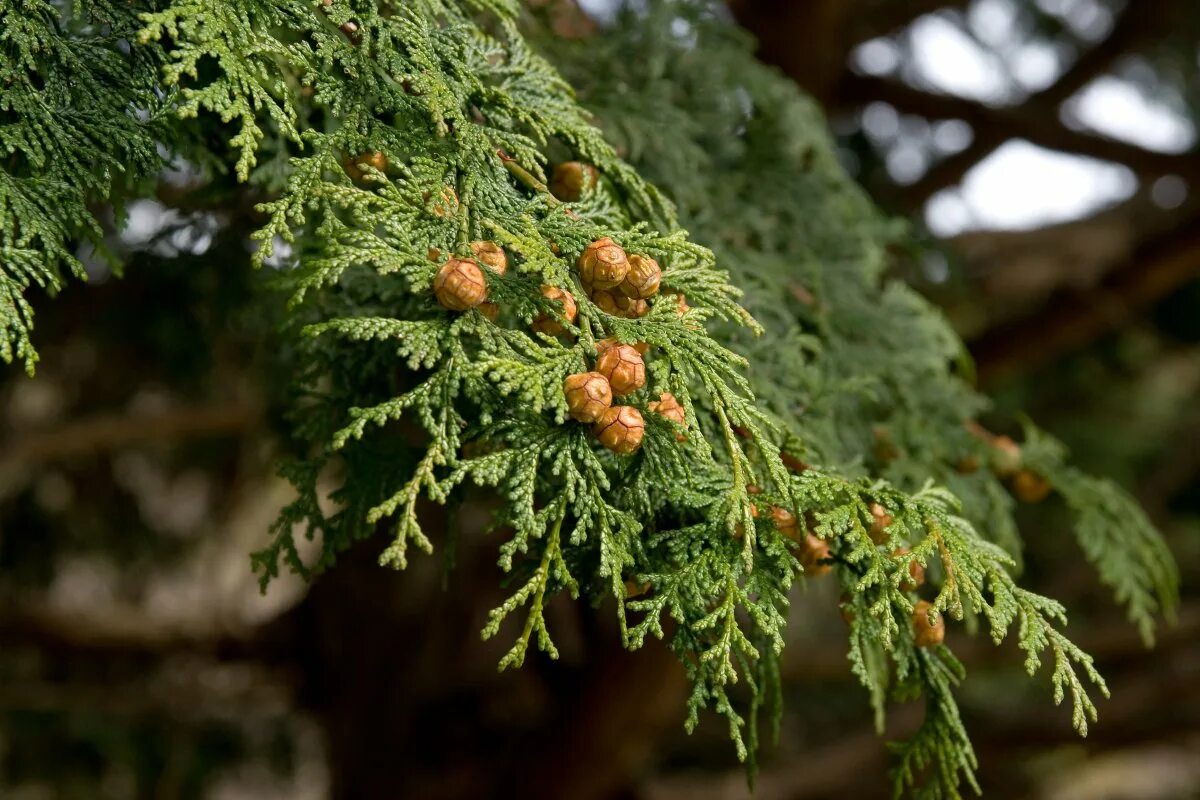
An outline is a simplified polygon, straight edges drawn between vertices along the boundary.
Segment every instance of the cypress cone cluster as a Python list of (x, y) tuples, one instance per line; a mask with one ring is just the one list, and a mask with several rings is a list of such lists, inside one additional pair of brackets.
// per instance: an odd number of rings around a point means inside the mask
[[(646, 386), (645, 343), (627, 344), (610, 337), (596, 344), (597, 357), (592, 371), (570, 375), (564, 381), (563, 389), (570, 415), (578, 421), (594, 425), (593, 431), (598, 441), (614, 453), (628, 455), (639, 449), (645, 432), (645, 421), (640, 410), (630, 405), (612, 405), (612, 399), (633, 394)], [(609, 237), (603, 237), (590, 243), (576, 261), (580, 280), (590, 299), (601, 311), (614, 316), (637, 318), (649, 311), (648, 299), (659, 291), (661, 280), (661, 268), (655, 259), (641, 254), (630, 255)], [(647, 411), (658, 414), (680, 426), (687, 425), (683, 408), (673, 394), (663, 392), (657, 400), (648, 404)], [(555, 169), (555, 195), (563, 199), (572, 194), (579, 162), (570, 162)], [(543, 296), (563, 303), (566, 319), (573, 321), (577, 310), (574, 299), (566, 290), (543, 286)], [(559, 333), (561, 328), (556, 321), (539, 317), (534, 327), (548, 333)], [(682, 442), (686, 437), (679, 432), (676, 439)]]
[[(593, 371), (568, 376), (563, 384), (570, 415), (580, 422), (592, 424), (598, 441), (614, 453), (625, 455), (639, 450), (645, 431), (645, 419), (637, 408), (626, 405), (612, 406), (612, 398), (633, 394), (647, 385), (644, 357), (649, 349), (644, 343), (627, 344), (610, 337), (596, 343), (597, 357)], [(658, 292), (661, 280), (661, 268), (653, 258), (638, 254), (631, 256), (610, 238), (604, 237), (589, 243), (576, 262), (580, 280), (593, 303), (608, 315), (638, 318), (650, 310), (647, 300)], [(683, 408), (671, 393), (662, 393), (658, 400), (648, 404), (647, 409), (681, 426), (687, 424)], [(543, 295), (562, 300), (572, 320), (576, 311), (574, 298), (563, 290), (543, 288)], [(561, 165), (555, 170), (556, 196), (564, 197), (570, 192), (560, 193), (571, 172)], [(537, 324), (547, 326), (549, 321), (539, 320)], [(677, 434), (677, 440), (684, 441), (684, 434)]]
[(641, 254), (630, 255), (610, 238), (604, 237), (589, 244), (577, 261), (580, 279), (592, 302), (607, 315), (638, 319), (649, 311), (648, 299), (658, 293), (661, 282), (661, 268), (655, 259)]
[(1009, 436), (992, 434), (980, 426), (976, 425), (971, 428), (973, 434), (990, 447), (990, 467), (997, 477), (1008, 482), (1013, 494), (1021, 501), (1027, 503), (1038, 503), (1045, 499), (1054, 488), (1045, 477), (1026, 466), (1022, 447)]
[(563, 389), (570, 415), (578, 421), (594, 425), (594, 433), (602, 445), (618, 455), (628, 455), (639, 449), (644, 435), (645, 425), (641, 412), (633, 406), (612, 406), (613, 397), (631, 394), (646, 385), (645, 365), (640, 353), (630, 345), (614, 344), (603, 349), (597, 358), (594, 371), (570, 375), (564, 380)]
[[(802, 531), (797, 515), (780, 506), (770, 506), (770, 516), (773, 524), (789, 541), (806, 575), (811, 578), (828, 574), (832, 571), (832, 551), (828, 542), (812, 532), (813, 522), (808, 520)], [(751, 517), (757, 519), (760, 515), (758, 506), (752, 503), (749, 508)], [(734, 538), (743, 539), (745, 532), (740, 523), (734, 531)], [(747, 489), (750, 495), (758, 495), (762, 493), (761, 487), (751, 486)]]
[[(635, 393), (646, 385), (645, 343), (630, 345), (611, 338), (598, 342), (594, 370), (567, 376), (562, 385), (571, 418), (591, 426), (599, 443), (618, 455), (632, 454), (640, 448), (646, 427), (641, 411), (630, 405), (613, 406), (613, 399)], [(630, 256), (610, 238), (604, 237), (589, 244), (577, 261), (580, 280), (602, 312), (635, 319), (649, 310), (647, 300), (660, 290), (661, 268), (655, 259), (641, 254)], [(450, 257), (441, 267), (433, 280), (433, 293), (442, 307), (459, 312), (477, 308), (493, 322), (499, 314), (499, 306), (487, 301), (488, 287), (483, 267), (496, 276), (506, 275), (509, 260), (503, 248), (493, 241), (475, 240), (469, 246), (475, 258)], [(541, 295), (562, 308), (556, 315), (540, 314), (531, 322), (534, 330), (553, 336), (565, 333), (563, 322), (574, 324), (579, 309), (571, 292), (552, 285), (542, 285)], [(661, 393), (659, 399), (648, 404), (647, 409), (682, 427), (686, 426), (685, 410), (672, 393)], [(432, 208), (434, 215), (445, 216), (459, 199), (449, 186)], [(355, 160), (386, 170), (386, 157), (367, 154)], [(570, 188), (569, 173), (556, 169), (560, 189)], [(680, 443), (687, 438), (681, 431), (675, 435)], [(431, 259), (438, 254), (431, 249)]]

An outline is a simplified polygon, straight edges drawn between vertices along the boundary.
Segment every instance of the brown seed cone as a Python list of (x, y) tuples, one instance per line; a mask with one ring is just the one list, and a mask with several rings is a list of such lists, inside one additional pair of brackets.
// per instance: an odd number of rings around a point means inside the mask
[(639, 584), (631, 579), (625, 580), (626, 597), (631, 599), (647, 594), (652, 588), (652, 584), (648, 581)]
[(682, 294), (677, 294), (677, 313), (679, 317), (683, 317), (690, 309), (690, 307), (686, 300), (685, 296)]
[(969, 454), (959, 459), (955, 466), (956, 470), (961, 474), (971, 474), (977, 471), (980, 466), (980, 460), (975, 454)]
[(945, 622), (941, 613), (933, 611), (933, 621), (930, 620), (930, 613), (933, 609), (933, 604), (925, 600), (921, 600), (916, 604), (912, 618), (912, 622), (915, 642), (918, 647), (931, 647), (942, 643), (945, 635)]
[(478, 262), (489, 268), (498, 275), (504, 275), (507, 269), (508, 261), (505, 251), (493, 241), (479, 240), (471, 243), (471, 248)]
[(589, 294), (589, 298), (605, 313), (615, 316), (630, 319), (639, 318), (649, 312), (649, 304), (645, 300), (629, 298), (619, 293), (618, 289), (592, 289)]
[(569, 413), (575, 420), (589, 424), (597, 421), (603, 412), (612, 405), (613, 395), (608, 380), (602, 375), (596, 372), (586, 372), (569, 375), (564, 381), (563, 389), (568, 405)]
[(614, 316), (621, 316), (621, 311), (617, 306), (614, 293), (606, 290), (597, 290), (593, 289), (588, 294), (589, 299), (603, 312)]
[(617, 295), (614, 291), (593, 289), (589, 293), (589, 299), (602, 311), (607, 314), (614, 316), (626, 316), (617, 302)]
[[(648, 410), (661, 415), (678, 424), (684, 424), (684, 410), (672, 393), (662, 393), (657, 401), (651, 401), (648, 405)], [(748, 486), (747, 491), (752, 494), (756, 494), (762, 492), (757, 486)]]
[(343, 161), (343, 166), (348, 175), (356, 182), (362, 181), (366, 176), (366, 172), (360, 167), (368, 166), (386, 174), (389, 164), (387, 156), (380, 151), (373, 150), (364, 152), (348, 158)]
[(659, 290), (662, 274), (661, 269), (657, 261), (650, 257), (638, 254), (628, 255), (629, 269), (624, 279), (618, 287), (618, 291), (623, 295), (629, 298), (643, 300), (656, 294)]
[[(661, 393), (659, 400), (650, 402), (647, 407), (650, 412), (658, 414), (680, 426), (686, 426), (685, 410), (672, 393)], [(676, 436), (677, 441), (684, 441), (687, 437), (682, 433), (677, 431)], [(757, 487), (748, 487), (748, 491), (752, 494), (758, 493)]]
[(590, 189), (596, 186), (599, 174), (597, 169), (592, 165), (577, 161), (569, 161), (556, 165), (552, 174), (550, 186), (551, 193), (559, 200), (567, 202), (573, 202), (579, 199), (583, 194), (585, 189)]
[(625, 396), (643, 387), (646, 381), (645, 365), (641, 356), (632, 346), (621, 344), (605, 349), (596, 360), (595, 370), (609, 380), (614, 394), (618, 396)]
[(499, 315), (500, 309), (499, 305), (493, 302), (485, 301), (478, 306), (479, 311), (490, 321), (495, 322)]
[(795, 456), (784, 451), (780, 451), (780, 459), (787, 468), (801, 474), (812, 467)]
[(643, 299), (631, 299), (619, 295), (616, 299), (617, 306), (621, 309), (623, 316), (633, 319), (639, 318), (646, 315), (649, 311), (649, 305), (647, 301)]
[[(542, 296), (562, 306), (562, 318), (569, 323), (574, 323), (577, 315), (577, 306), (574, 296), (569, 292), (561, 288), (549, 285), (542, 285), (541, 290)], [(531, 322), (534, 330), (553, 336), (563, 333), (565, 329), (558, 318), (545, 314), (540, 314)]]
[(832, 566), (829, 562), (831, 558), (831, 551), (828, 543), (810, 532), (805, 532), (802, 540), (796, 537), (800, 550), (798, 558), (806, 574), (813, 577), (824, 575), (832, 571)]
[(881, 544), (885, 542), (889, 535), (886, 528), (892, 524), (894, 519), (880, 503), (871, 503), (870, 510), (873, 519), (869, 531), (870, 538), (877, 544)]
[(794, 514), (782, 507), (778, 506), (773, 506), (771, 510), (772, 520), (778, 530), (786, 534), (790, 531), (797, 531), (798, 521)]
[[(615, 337), (610, 337), (597, 341), (595, 347), (597, 354), (601, 353), (606, 349), (620, 343)], [(651, 347), (645, 342), (635, 342), (630, 345), (641, 355), (645, 356)]]
[[(917, 560), (911, 560), (908, 567), (909, 578), (902, 581), (899, 587), (904, 591), (914, 591), (925, 583), (925, 567), (921, 565)], [(902, 547), (895, 550), (892, 555), (896, 557), (901, 557), (910, 553), (910, 549), (906, 547)]]
[(644, 422), (639, 410), (630, 406), (613, 406), (604, 411), (595, 425), (594, 432), (600, 443), (614, 453), (621, 455), (628, 455), (639, 449), (644, 433)]
[[(744, 539), (745, 532), (743, 523), (738, 523), (735, 527), (733, 534), (733, 537), (738, 540)], [(749, 510), (750, 516), (756, 520), (759, 516), (759, 510), (757, 506), (753, 504), (749, 504)]]
[(995, 474), (1003, 479), (1013, 476), (1020, 468), (1022, 458), (1020, 446), (1011, 437), (1000, 435), (991, 440), (993, 451), (991, 457), (991, 467)]
[(577, 267), (585, 287), (592, 289), (610, 289), (616, 287), (623, 281), (629, 270), (629, 262), (625, 251), (608, 237), (604, 237), (593, 242), (587, 246), (577, 261)]
[(1012, 490), (1019, 500), (1026, 503), (1039, 503), (1049, 495), (1052, 487), (1046, 479), (1027, 469), (1021, 469), (1012, 477)]
[(450, 258), (439, 270), (433, 281), (433, 290), (438, 301), (449, 310), (463, 311), (481, 304), (487, 298), (487, 285), (482, 271), (473, 259)]

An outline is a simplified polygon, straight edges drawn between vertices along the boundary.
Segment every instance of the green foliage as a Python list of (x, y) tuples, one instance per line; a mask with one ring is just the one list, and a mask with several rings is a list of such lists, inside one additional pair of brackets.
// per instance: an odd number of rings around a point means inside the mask
[[(962, 515), (986, 538), (1004, 548), (990, 572), (1018, 571), (1020, 551), (1011, 498), (1002, 475), (987, 468), (997, 456), (993, 444), (971, 423), (988, 405), (960, 376), (971, 374), (960, 344), (941, 317), (909, 289), (881, 280), (891, 251), (907, 247), (905, 230), (881, 218), (839, 168), (818, 111), (788, 81), (754, 61), (745, 42), (698, 3), (663, 3), (643, 15), (630, 13), (582, 49), (547, 36), (546, 44), (619, 147), (678, 203), (683, 223), (730, 267), (733, 282), (745, 291), (744, 303), (768, 332), (758, 340), (731, 334), (752, 365), (749, 373), (757, 396), (792, 429), (782, 443), (805, 461), (844, 476), (871, 475), (916, 492), (931, 479), (948, 487), (962, 502)], [(1029, 428), (1022, 461), (1026, 468), (1048, 480), (1077, 515), (1076, 538), (1147, 638), (1153, 631), (1156, 613), (1173, 609), (1179, 583), (1162, 539), (1122, 489), (1069, 468), (1047, 436)], [(944, 661), (922, 652), (920, 666), (909, 667), (925, 686), (928, 718), (917, 737), (903, 747), (897, 786), (909, 785), (925, 766), (936, 763), (930, 792), (956, 797), (954, 774), (970, 775), (974, 761), (949, 690), (962, 676)], [(1032, 671), (1034, 654), (1047, 648), (1053, 660), (1056, 698), (1070, 691), (1080, 732), (1094, 711), (1069, 663), (1077, 658), (1085, 677), (1092, 675), (1090, 663), (1053, 629), (1023, 620), (1058, 619), (1062, 609), (1001, 586), (996, 625), (1018, 608)], [(868, 690), (880, 720), (888, 689), (887, 629), (858, 625), (851, 628), (851, 664)], [(665, 34), (681, 17), (688, 22), (686, 37)], [(849, 593), (856, 620), (863, 619), (857, 585)], [(991, 613), (985, 605), (967, 602), (966, 614)], [(966, 538), (962, 544), (975, 551), (985, 543)], [(620, 89), (636, 81), (642, 88), (634, 94)]]
[(1130, 620), (1136, 625), (1145, 643), (1151, 646), (1159, 614), (1173, 615), (1179, 588), (1178, 568), (1161, 536), (1134, 500), (1112, 481), (1087, 475), (1066, 463), (1064, 447), (1031, 426), (1026, 426), (1026, 442), (1022, 450), (1024, 465), (1038, 475), (1043, 476), (1060, 495), (1076, 519), (1075, 534), (1084, 554), (1097, 571), (1102, 581), (1112, 589), (1116, 600), (1125, 606)]
[(6, 0), (0, 4), (0, 360), (21, 360), (31, 375), (38, 358), (30, 338), (34, 312), (25, 293), (34, 285), (52, 294), (63, 286), (66, 275), (87, 279), (79, 248), (85, 242), (99, 258), (106, 258), (101, 200), (113, 199), (162, 166), (155, 140), (168, 129), (162, 112), (171, 102), (157, 94), (159, 52), (154, 48), (129, 48), (127, 43), (139, 26), (137, 5), (121, 1), (93, 0), (76, 3), (74, 13), (68, 15), (63, 4), (38, 0)]
[[(903, 230), (880, 218), (839, 169), (818, 111), (784, 80), (752, 61), (747, 45), (699, 3), (657, 3), (586, 44), (549, 41), (506, 0), (359, 3), (342, 0), (178, 0), (143, 13), (136, 45), (116, 61), (133, 19), (102, 4), (87, 5), (71, 37), (44, 3), (0, 36), (10, 47), (0, 69), (61, 80), (63, 66), (81, 58), (99, 89), (65, 104), (95, 103), (93, 121), (43, 118), (31, 89), (0, 89), (18, 124), (0, 130), (17, 158), (0, 185), (0, 209), (21, 223), (4, 226), (5, 274), (20, 292), (36, 277), (56, 287), (58, 265), (79, 269), (66, 243), (102, 232), (84, 203), (108, 196), (118, 163), (140, 176), (158, 167), (155, 141), (186, 142), (182, 129), (165, 131), (150, 74), (163, 63), (161, 98), (185, 121), (227, 124), (234, 172), (263, 196), (256, 257), (289, 300), (281, 365), (291, 377), (292, 456), (281, 470), (299, 491), (254, 562), (265, 582), (285, 567), (306, 575), (330, 568), (346, 546), (379, 532), (390, 537), (380, 562), (404, 568), (412, 547), (427, 553), (458, 525), (436, 506), (459, 507), (475, 486), (502, 499), (491, 526), (512, 592), (488, 617), (485, 638), (516, 628), (500, 668), (521, 666), (531, 649), (558, 656), (543, 610), (553, 595), (614, 600), (627, 647), (665, 639), (691, 678), (688, 729), (709, 709), (723, 716), (740, 758), (753, 762), (761, 710), (775, 714), (790, 592), (803, 578), (804, 531), (827, 543), (849, 618), (849, 659), (882, 724), (889, 701), (925, 697), (925, 723), (897, 749), (896, 792), (957, 798), (960, 782), (973, 783), (975, 759), (952, 694), (964, 671), (945, 646), (917, 647), (911, 624), (920, 591), (908, 583), (913, 562), (929, 568), (935, 613), (985, 623), (998, 643), (1014, 629), (1031, 675), (1047, 659), (1056, 703), (1069, 695), (1078, 732), (1096, 715), (1086, 684), (1106, 691), (1089, 658), (1065, 637), (1063, 607), (1015, 584), (1019, 546), (1005, 484), (989, 470), (964, 470), (965, 461), (989, 462), (993, 447), (967, 427), (987, 406), (961, 377), (962, 347), (942, 319), (908, 288), (882, 279)], [(1060, 454), (1030, 433), (1025, 459), (1078, 509), (1085, 551), (1145, 633), (1175, 596), (1174, 570), (1153, 529), (1123, 495), (1062, 465)], [(603, 338), (649, 345), (647, 387), (623, 399), (646, 416), (645, 440), (634, 456), (615, 456), (566, 415), (563, 377), (590, 368)], [(662, 263), (664, 288), (641, 319), (611, 316), (589, 299), (573, 265), (588, 243), (604, 236)], [(440, 263), (485, 238), (505, 248), (510, 268), (485, 277), (499, 316), (444, 310), (431, 292)], [(603, 177), (576, 202), (563, 203), (546, 189), (546, 166), (570, 158), (594, 164)], [(14, 303), (3, 341), (30, 365), (26, 306)], [(674, 393), (686, 413), (684, 430), (648, 410), (661, 392)], [(580, 307), (573, 322), (540, 293), (544, 286), (570, 291)], [(38, 156), (33, 141), (73, 147), (72, 160)], [(538, 316), (556, 316), (565, 333), (555, 337), (529, 327)], [(608, 129), (607, 139), (572, 93), (573, 83)], [(320, 539), (316, 557), (305, 561), (296, 538)], [(799, 530), (771, 522), (777, 509), (796, 515)], [(89, 21), (115, 14), (100, 43)], [(56, 127), (55, 137), (33, 137), (37, 125)], [(877, 504), (892, 518), (879, 532)]]

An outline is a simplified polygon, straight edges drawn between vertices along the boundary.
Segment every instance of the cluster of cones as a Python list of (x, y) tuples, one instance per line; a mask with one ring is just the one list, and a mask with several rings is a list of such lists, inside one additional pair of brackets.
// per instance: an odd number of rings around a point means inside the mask
[[(597, 343), (598, 354), (592, 371), (572, 374), (564, 380), (563, 389), (571, 417), (580, 422), (593, 425), (594, 434), (602, 445), (618, 455), (629, 455), (639, 449), (644, 435), (645, 423), (641, 411), (632, 405), (613, 405), (614, 398), (632, 394), (645, 385), (646, 377), (643, 355), (636, 346), (620, 343), (612, 338)], [(685, 426), (684, 409), (672, 393), (662, 393), (658, 400), (648, 404), (647, 411), (658, 414), (680, 426)], [(685, 437), (681, 431), (676, 437), (681, 440)]]
[[(828, 574), (832, 569), (832, 554), (828, 543), (813, 533), (814, 521), (806, 519), (802, 530), (798, 517), (784, 507), (771, 505), (769, 509), (769, 514), (774, 525), (790, 542), (806, 574), (810, 576), (818, 576)], [(758, 518), (761, 512), (757, 503), (750, 503), (751, 517)], [(751, 495), (761, 495), (761, 488), (751, 485), (748, 489)], [(742, 538), (745, 532), (739, 524), (734, 534), (735, 538)]]
[[(629, 345), (610, 338), (597, 343), (597, 357), (592, 370), (567, 376), (562, 387), (572, 419), (593, 426), (593, 433), (602, 445), (618, 455), (632, 454), (640, 448), (646, 427), (641, 411), (632, 405), (614, 405), (614, 399), (633, 394), (646, 385), (646, 369), (643, 357), (649, 349), (645, 344)], [(593, 303), (610, 315), (637, 318), (648, 312), (647, 300), (660, 290), (661, 268), (652, 257), (628, 253), (606, 236), (590, 243), (576, 262), (580, 280)], [(436, 275), (433, 287), (440, 304), (456, 312), (479, 306), (487, 314), (487, 284), (480, 263), (500, 276), (507, 270), (507, 258), (502, 248), (490, 241), (475, 241), (471, 245), (475, 258), (449, 258)], [(803, 528), (795, 514), (780, 506), (769, 507), (772, 523), (791, 543), (806, 574), (814, 577), (830, 573), (833, 559), (828, 542), (813, 534), (814, 521), (806, 519)], [(997, 473), (1012, 480), (1016, 494), (1026, 501), (1037, 501), (1050, 489), (1043, 479), (1019, 468), (1020, 448), (1005, 437), (988, 437), (997, 454)], [(551, 191), (562, 200), (575, 200), (598, 179), (594, 167), (570, 161), (555, 170)], [(911, 620), (915, 643), (924, 648), (942, 643), (945, 631), (945, 620), (928, 600), (917, 601)], [(684, 409), (672, 394), (665, 393), (646, 407), (682, 427), (686, 424)], [(886, 543), (893, 518), (880, 503), (872, 503), (869, 535), (878, 544)], [(562, 306), (561, 319), (573, 324), (578, 306), (572, 293), (558, 287), (542, 286), (542, 295)], [(925, 568), (913, 559), (901, 588), (913, 592), (925, 582)], [(543, 314), (533, 321), (534, 329), (554, 336), (564, 332), (560, 320)], [(628, 597), (641, 595), (650, 587), (627, 585)], [(899, 559), (909, 553), (908, 548), (897, 548), (891, 555)], [(759, 506), (751, 503), (751, 516), (759, 517)], [(762, 493), (757, 487), (750, 487), (751, 494)], [(680, 296), (680, 313), (687, 309)], [(740, 526), (735, 536), (745, 535)]]
[[(936, 611), (932, 603), (922, 599), (915, 604), (911, 620), (915, 644), (920, 647), (929, 647), (943, 643), (945, 632), (945, 622), (940, 612)], [(872, 503), (870, 509), (872, 520), (868, 533), (876, 544), (884, 544), (888, 538), (887, 528), (892, 525), (894, 519), (880, 503)], [(908, 577), (899, 585), (903, 591), (915, 591), (925, 583), (925, 568), (915, 559), (908, 563)], [(902, 558), (910, 553), (909, 547), (901, 547), (892, 552), (893, 557)]]

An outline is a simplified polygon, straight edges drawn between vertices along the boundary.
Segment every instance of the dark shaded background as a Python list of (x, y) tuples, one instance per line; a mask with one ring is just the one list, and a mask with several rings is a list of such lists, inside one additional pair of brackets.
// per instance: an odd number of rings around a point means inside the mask
[[(464, 535), (451, 572), (439, 558), (417, 559), (403, 576), (374, 566), (378, 544), (369, 542), (309, 587), (285, 577), (261, 597), (247, 561), (289, 491), (271, 472), (275, 420), (257, 378), (273, 345), (243, 244), (255, 215), (164, 188), (156, 200), (135, 204), (127, 230), (111, 242), (129, 256), (125, 277), (114, 281), (97, 264), (90, 286), (75, 286), (39, 308), (40, 375), (31, 381), (9, 368), (0, 381), (0, 798), (45, 798), (730, 798), (747, 796), (744, 778), (718, 721), (682, 734), (684, 676), (665, 649), (624, 652), (606, 614), (567, 603), (550, 609), (563, 659), (534, 658), (516, 673), (496, 674), (504, 637), (483, 644), (476, 633), (501, 597), (491, 541)], [(1200, 13), (1191, 0), (970, 0), (739, 0), (730, 10), (761, 42), (761, 58), (783, 69), (827, 108), (847, 166), (884, 208), (921, 227), (928, 251), (904, 274), (944, 307), (971, 346), (981, 383), (1009, 411), (1022, 408), (1070, 445), (1079, 465), (1127, 484), (1166, 532), (1182, 566), (1184, 596), (1178, 620), (1149, 652), (1056, 529), (1064, 523), (1054, 501), (1022, 509), (1030, 583), (1068, 605), (1074, 638), (1096, 657), (1114, 692), (1085, 743), (1039, 685), (1024, 680), (1017, 653), (950, 632), (972, 675), (962, 695), (987, 797), (1150, 799), (1200, 797), (1200, 599), (1196, 591), (1200, 530), (1200, 206), (1193, 193), (1200, 171), (1195, 129), (1200, 106)], [(759, 798), (885, 797), (887, 753), (845, 661), (842, 625), (830, 587), (816, 585), (796, 601), (786, 662), (787, 706), (780, 747), (765, 752)], [(1015, 146), (1089, 158), (1081, 168), (1120, 176), (1115, 189), (1081, 198), (1074, 218), (998, 230), (976, 206), (980, 178)], [(1153, 127), (1123, 105), (1101, 102), (1081, 119), (1079, 97), (1113, 79), (1178, 122), (1180, 134), (1165, 145), (1133, 134)], [(939, 79), (960, 70), (962, 41), (986, 64), (978, 92), (949, 93)], [(1027, 182), (1009, 180), (995, 204), (1033, 206), (1049, 187), (1029, 170)], [(571, 3), (549, 3), (567, 35), (594, 25)], [(903, 736), (920, 709), (900, 707), (888, 733)], [(1107, 113), (1125, 134), (1114, 138), (1094, 124)], [(487, 509), (475, 503), (466, 524), (482, 530)], [(603, 22), (609, 4), (589, 1), (583, 8)]]

